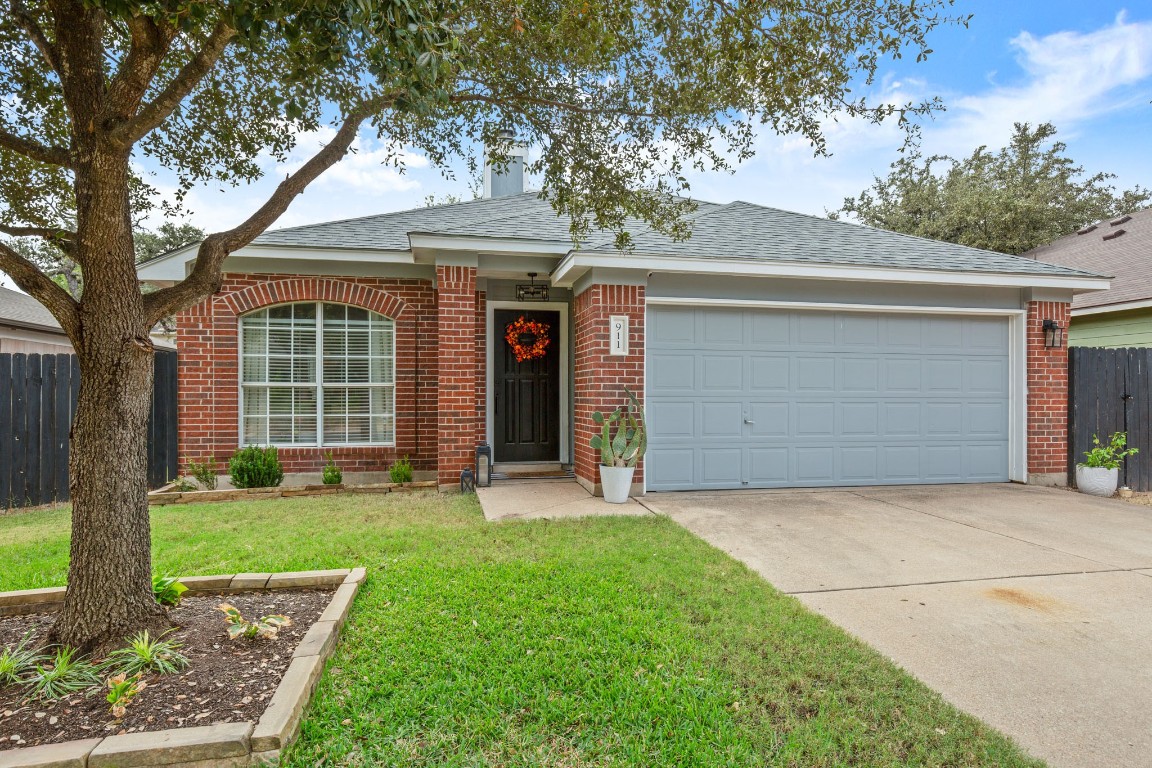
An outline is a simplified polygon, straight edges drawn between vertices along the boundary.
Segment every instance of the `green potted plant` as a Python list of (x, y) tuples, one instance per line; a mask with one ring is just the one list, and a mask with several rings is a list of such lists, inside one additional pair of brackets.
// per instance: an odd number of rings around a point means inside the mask
[(1093, 435), (1093, 448), (1084, 453), (1085, 459), (1076, 466), (1076, 486), (1082, 493), (1110, 498), (1117, 491), (1119, 466), (1129, 456), (1138, 453), (1138, 449), (1126, 447), (1127, 435), (1123, 432), (1117, 432), (1112, 434), (1107, 444), (1102, 444), (1098, 436)]
[(590, 443), (592, 448), (601, 453), (600, 474), (604, 500), (611, 503), (621, 504), (627, 501), (631, 488), (635, 467), (646, 451), (647, 443), (644, 412), (636, 396), (626, 387), (625, 392), (629, 400), (625, 407), (619, 408), (606, 415), (598, 411), (592, 414), (593, 421), (601, 427), (601, 433), (592, 437)]

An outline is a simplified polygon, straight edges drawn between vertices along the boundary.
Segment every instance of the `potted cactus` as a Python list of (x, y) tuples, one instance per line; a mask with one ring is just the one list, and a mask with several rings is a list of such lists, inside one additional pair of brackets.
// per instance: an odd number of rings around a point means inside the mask
[(1076, 466), (1076, 485), (1081, 492), (1092, 495), (1110, 497), (1116, 493), (1118, 482), (1118, 470), (1121, 462), (1131, 455), (1138, 453), (1138, 448), (1127, 448), (1127, 435), (1123, 432), (1112, 433), (1107, 444), (1102, 444), (1098, 436), (1093, 434), (1093, 448), (1084, 453), (1085, 460)]
[(592, 414), (593, 421), (601, 427), (601, 433), (590, 438), (590, 446), (601, 453), (600, 476), (605, 501), (618, 504), (625, 503), (628, 498), (636, 465), (645, 453), (647, 445), (644, 414), (642, 407), (633, 393), (624, 388), (629, 401), (625, 407), (619, 408), (606, 415), (598, 411)]

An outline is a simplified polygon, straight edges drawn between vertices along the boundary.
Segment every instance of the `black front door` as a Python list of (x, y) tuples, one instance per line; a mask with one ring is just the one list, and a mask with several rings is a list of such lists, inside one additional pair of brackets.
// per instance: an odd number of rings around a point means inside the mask
[[(559, 392), (562, 385), (560, 379), (560, 312), (496, 309), (494, 313), (493, 343), (494, 459), (501, 462), (555, 462), (559, 460)], [(548, 330), (540, 336), (541, 345), (532, 332), (517, 333), (514, 340), (526, 359), (517, 361), (517, 351), (506, 337), (511, 329), (522, 317), (529, 328), (534, 323), (546, 325)], [(532, 357), (533, 352), (540, 352), (542, 356)]]

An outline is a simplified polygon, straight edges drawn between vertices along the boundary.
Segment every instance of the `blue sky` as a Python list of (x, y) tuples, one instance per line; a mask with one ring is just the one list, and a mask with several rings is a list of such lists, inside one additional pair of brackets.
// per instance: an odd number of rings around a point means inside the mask
[[(979, 145), (1003, 146), (1015, 121), (1054, 122), (1072, 157), (1090, 172), (1109, 171), (1118, 174), (1120, 186), (1152, 186), (1152, 153), (1147, 150), (1152, 118), (1152, 0), (1119, 3), (1076, 0), (957, 0), (955, 12), (974, 14), (969, 26), (939, 29), (929, 41), (936, 53), (919, 65), (910, 58), (886, 64), (872, 96), (900, 102), (939, 95), (948, 109), (923, 125), (924, 152), (966, 155)], [(815, 158), (804, 141), (772, 135), (761, 136), (756, 157), (740, 166), (733, 175), (710, 174), (690, 177), (694, 197), (720, 202), (741, 200), (814, 214), (839, 207), (844, 197), (859, 192), (896, 157), (902, 134), (894, 127), (828, 120), (830, 158)], [(445, 179), (419, 155), (410, 155), (405, 175), (380, 164), (385, 149), (366, 134), (361, 137), (357, 153), (345, 159), (300, 196), (276, 226), (288, 226), (418, 207), (427, 195), (470, 194), (462, 173), (455, 181)], [(194, 189), (187, 201), (191, 221), (209, 231), (232, 226), (260, 205), (284, 170), (269, 162), (265, 179), (247, 187)], [(325, 136), (303, 135), (293, 166), (301, 163)], [(161, 191), (166, 190), (166, 178), (155, 179)]]

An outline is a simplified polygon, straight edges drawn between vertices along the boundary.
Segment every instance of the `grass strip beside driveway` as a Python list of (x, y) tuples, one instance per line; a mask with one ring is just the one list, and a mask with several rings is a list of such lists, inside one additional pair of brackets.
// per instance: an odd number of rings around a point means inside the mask
[[(493, 525), (484, 522), (474, 497), (421, 495), (348, 495), (154, 508), (155, 570), (178, 575), (364, 566), (370, 569), (337, 652), (324, 677), (299, 741), (285, 758), (288, 766), (905, 766), (1036, 766), (1005, 737), (952, 707), (872, 650), (771, 587), (748, 569), (664, 518), (616, 518)], [(53, 586), (65, 582), (68, 510), (60, 509), (0, 517), (0, 590)]]

